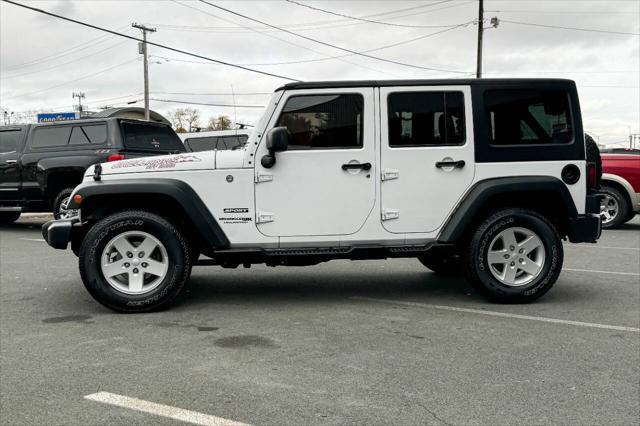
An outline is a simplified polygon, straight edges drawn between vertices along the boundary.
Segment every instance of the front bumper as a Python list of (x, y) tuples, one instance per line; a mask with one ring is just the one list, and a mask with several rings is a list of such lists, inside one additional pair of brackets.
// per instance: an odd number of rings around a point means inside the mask
[(42, 226), (42, 233), (45, 240), (50, 246), (56, 249), (66, 249), (71, 240), (74, 227), (80, 224), (79, 218), (73, 218), (71, 219), (62, 219), (49, 221)]

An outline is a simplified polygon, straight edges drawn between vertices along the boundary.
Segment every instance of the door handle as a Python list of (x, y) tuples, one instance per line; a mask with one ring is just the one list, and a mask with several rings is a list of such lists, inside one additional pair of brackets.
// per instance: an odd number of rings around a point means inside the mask
[(372, 165), (368, 162), (364, 163), (358, 164), (343, 164), (341, 167), (343, 171), (350, 170), (359, 169), (367, 171), (371, 169)]
[(463, 168), (466, 164), (464, 160), (461, 160), (457, 161), (440, 161), (435, 163), (435, 166), (438, 168), (450, 167), (457, 168)]
[(17, 160), (6, 160), (5, 163), (8, 164), (13, 164), (17, 163)]

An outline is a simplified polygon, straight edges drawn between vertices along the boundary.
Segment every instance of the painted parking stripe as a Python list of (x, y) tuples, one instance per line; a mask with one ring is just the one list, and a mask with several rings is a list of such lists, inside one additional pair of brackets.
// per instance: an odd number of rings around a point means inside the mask
[(640, 276), (640, 273), (623, 272), (609, 271), (597, 270), (579, 269), (567, 268), (563, 268), (562, 271), (581, 272), (595, 273), (602, 274), (612, 274), (616, 275), (635, 276)]
[(99, 392), (84, 396), (85, 399), (94, 401), (164, 417), (192, 424), (210, 426), (249, 426), (246, 424), (206, 414), (161, 404), (107, 392)]
[(594, 249), (617, 250), (623, 250), (640, 251), (640, 248), (630, 247), (608, 246), (602, 246), (598, 244), (594, 245), (580, 244), (565, 244), (564, 247), (567, 248), (567, 247), (572, 248), (585, 248)]
[(19, 240), (28, 241), (41, 242), (45, 242), (45, 240), (43, 239), (27, 238), (19, 238)]
[(441, 305), (438, 305), (416, 302), (401, 301), (355, 296), (349, 299), (388, 304), (417, 307), (467, 313), (479, 314), (489, 316), (510, 318), (560, 324), (584, 327), (640, 333), (640, 328), (621, 326), (566, 320), (543, 317), (514, 314), (502, 312), (484, 310)]

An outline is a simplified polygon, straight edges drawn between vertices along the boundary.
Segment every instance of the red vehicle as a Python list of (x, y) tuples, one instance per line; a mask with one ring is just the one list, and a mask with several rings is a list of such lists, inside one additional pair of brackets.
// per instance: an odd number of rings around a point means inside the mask
[(601, 200), (601, 213), (603, 228), (612, 228), (627, 222), (640, 212), (640, 149), (619, 149), (606, 149), (601, 151), (602, 163), (602, 171), (601, 192), (603, 196)]

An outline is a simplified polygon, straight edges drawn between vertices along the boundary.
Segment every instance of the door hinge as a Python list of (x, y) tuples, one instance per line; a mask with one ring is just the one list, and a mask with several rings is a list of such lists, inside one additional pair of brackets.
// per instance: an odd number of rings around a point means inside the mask
[(259, 183), (264, 182), (273, 181), (273, 176), (271, 173), (267, 173), (259, 171), (258, 171), (255, 176), (255, 183)]
[(381, 180), (384, 181), (396, 179), (400, 178), (399, 177), (399, 171), (394, 169), (383, 169), (381, 175)]
[(387, 220), (398, 219), (399, 217), (399, 210), (393, 209), (383, 209), (382, 212), (382, 219), (383, 221)]
[(273, 222), (274, 220), (274, 214), (270, 212), (264, 212), (258, 211), (256, 215), (256, 223), (258, 224), (262, 223)]

